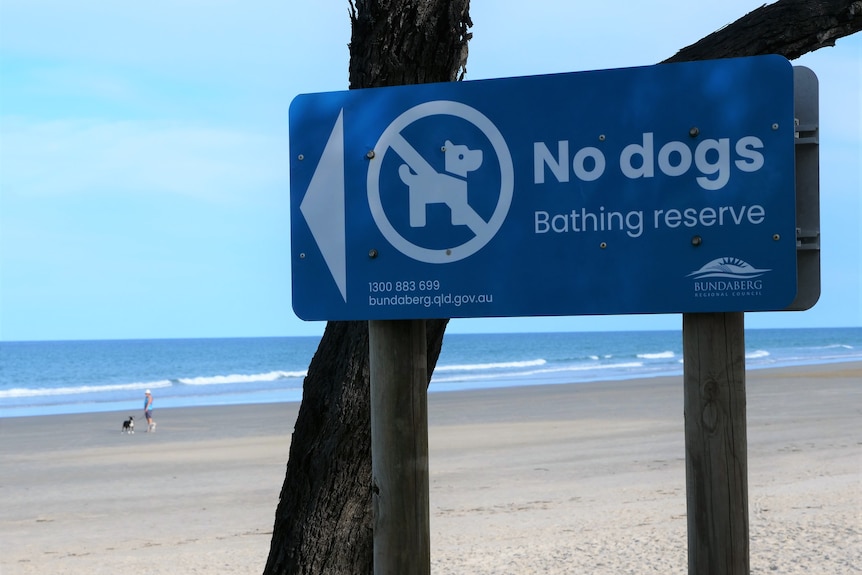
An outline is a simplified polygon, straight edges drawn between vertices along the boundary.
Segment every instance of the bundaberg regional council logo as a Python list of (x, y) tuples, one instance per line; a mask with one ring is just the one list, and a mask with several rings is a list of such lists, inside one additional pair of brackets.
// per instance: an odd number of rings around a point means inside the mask
[(693, 287), (695, 297), (761, 297), (764, 284), (761, 276), (773, 270), (756, 268), (742, 259), (730, 257), (723, 257), (712, 260), (687, 276), (694, 278)]

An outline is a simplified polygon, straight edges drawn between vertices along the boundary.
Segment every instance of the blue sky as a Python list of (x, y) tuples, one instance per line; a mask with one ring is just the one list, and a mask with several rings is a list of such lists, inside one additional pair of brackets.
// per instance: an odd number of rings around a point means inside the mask
[[(0, 0), (0, 340), (23, 340), (313, 335), (322, 333), (324, 323), (299, 321), (290, 308), (287, 109), (296, 94), (346, 89), (350, 25), (347, 0), (293, 3), (262, 0), (155, 0), (146, 3), (46, 0)], [(761, 5), (763, 0), (696, 3), (680, 0), (616, 3), (556, 1), (533, 2), (528, 11), (516, 0), (475, 0), (467, 80), (653, 64)], [(812, 68), (820, 79), (821, 155), (822, 297), (810, 312), (747, 313), (746, 327), (862, 326), (862, 117), (862, 34), (794, 62)], [(449, 324), (452, 332), (680, 329), (680, 315), (554, 318), (460, 319)]]

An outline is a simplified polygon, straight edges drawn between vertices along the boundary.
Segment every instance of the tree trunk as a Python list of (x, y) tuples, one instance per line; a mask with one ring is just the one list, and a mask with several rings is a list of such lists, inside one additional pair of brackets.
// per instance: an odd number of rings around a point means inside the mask
[[(270, 552), (264, 574), (314, 574), (351, 575), (372, 573), (373, 544), (371, 502), (371, 443), (368, 322), (329, 322), (308, 371), (304, 386), (303, 398), (292, 438), (286, 474), (276, 514)], [(428, 320), (425, 325), (428, 345), (428, 374), (432, 371), (438, 357), (447, 320)]]
[(472, 24), (469, 15), (469, 0), (354, 0), (350, 49), (349, 81), (351, 89), (461, 80), (466, 72), (468, 41), (472, 35), (467, 31)]
[[(304, 381), (303, 398), (291, 443), (285, 479), (277, 508), (269, 558), (264, 571), (265, 575), (290, 574), (360, 575), (373, 573), (369, 359), (368, 322), (329, 322)], [(469, 0), (354, 0), (352, 15), (352, 36), (350, 46), (350, 89), (458, 80), (464, 75), (469, 36)], [(447, 320), (426, 321), (429, 378), (439, 355)]]
[[(287, 470), (276, 514), (271, 547), (264, 575), (299, 574), (355, 575), (372, 573), (372, 540), (368, 330), (366, 322), (329, 322), (305, 379), (303, 399), (291, 444)], [(469, 0), (353, 0), (350, 54), (350, 88), (360, 88), (462, 79), (465, 72), (470, 25)], [(668, 62), (777, 53), (792, 59), (862, 29), (862, 2), (847, 0), (781, 0), (753, 12), (677, 53)], [(437, 361), (447, 320), (427, 320), (428, 377)]]

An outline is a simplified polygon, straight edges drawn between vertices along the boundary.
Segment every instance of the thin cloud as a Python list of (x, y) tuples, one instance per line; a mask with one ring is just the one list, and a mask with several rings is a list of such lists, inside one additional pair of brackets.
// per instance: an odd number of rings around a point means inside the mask
[(41, 195), (136, 192), (178, 194), (214, 201), (232, 201), (247, 198), (257, 189), (287, 188), (286, 139), (228, 128), (134, 121), (66, 120), (44, 122), (6, 117), (2, 123), (3, 139), (0, 145), (0, 163), (4, 166), (3, 195)]

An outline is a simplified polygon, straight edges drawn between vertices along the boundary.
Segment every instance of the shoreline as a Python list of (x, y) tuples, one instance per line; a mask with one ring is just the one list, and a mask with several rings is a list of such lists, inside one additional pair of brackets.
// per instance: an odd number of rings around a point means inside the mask
[[(434, 389), (432, 383), (428, 389), (429, 398), (440, 394), (480, 392), (494, 393), (506, 389), (532, 389), (545, 387), (599, 385), (642, 380), (647, 381), (665, 378), (681, 378), (683, 373), (673, 374), (664, 373), (652, 375), (589, 380), (585, 381), (536, 384), (525, 384), (517, 382), (510, 384), (494, 386), (493, 385), (461, 388), (459, 383), (454, 384), (444, 383), (439, 385), (446, 388)], [(108, 409), (65, 413), (21, 414), (0, 415), (0, 421), (44, 417), (61, 417), (78, 415), (83, 416), (100, 414), (117, 416), (121, 414), (144, 417), (142, 410), (136, 407), (131, 409)], [(808, 363), (795, 363), (778, 366), (756, 367), (746, 368), (747, 377), (757, 373), (779, 370), (798, 370), (826, 368), (833, 366), (862, 366), (862, 360), (856, 361), (837, 360), (828, 362)], [(233, 408), (243, 406), (282, 405), (300, 404), (301, 400), (282, 401), (232, 402), (208, 405), (160, 406), (157, 402), (155, 410), (159, 412), (168, 410)], [(300, 387), (300, 397), (302, 392)]]
[[(429, 446), (432, 573), (436, 575), (588, 572), (596, 575), (651, 571), (683, 575), (686, 571), (685, 461), (682, 377), (638, 379), (429, 393)], [(218, 572), (232, 574), (261, 573), (265, 562), (299, 403), (286, 403), (156, 409), (157, 433), (121, 434), (123, 411), (0, 419), (0, 487), (4, 495), (4, 513), (0, 520), (0, 572), (18, 575), (47, 572), (92, 574), (132, 570), (153, 574)], [(753, 370), (747, 373), (749, 502), (752, 574), (840, 573), (859, 567), (862, 526), (862, 362)]]

